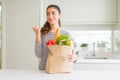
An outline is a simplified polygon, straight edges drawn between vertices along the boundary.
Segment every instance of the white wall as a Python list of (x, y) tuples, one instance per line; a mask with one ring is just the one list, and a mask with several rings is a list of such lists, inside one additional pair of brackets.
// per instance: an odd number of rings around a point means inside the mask
[(117, 29), (119, 29), (120, 31), (120, 0), (117, 0), (118, 6), (118, 22)]
[[(72, 25), (70, 24), (79, 25), (84, 25), (88, 24), (86, 25), (93, 24), (112, 24), (116, 23), (116, 0), (75, 0), (77, 1), (73, 0), (68, 1), (66, 0), (47, 0), (49, 1), (42, 0), (44, 4), (43, 7), (43, 14), (45, 14), (45, 11), (46, 7), (50, 4), (56, 4), (60, 6), (62, 15), (62, 22), (64, 25), (67, 24)], [(45, 20), (45, 15), (40, 17), (43, 17), (43, 20)]]
[(120, 0), (117, 0), (117, 25), (113, 28), (116, 30), (120, 30)]
[[(117, 13), (118, 11), (117, 16), (117, 24), (114, 28), (114, 44), (117, 45), (115, 44), (120, 44), (119, 42), (120, 42), (119, 40), (118, 42), (118, 38), (120, 41), (120, 0), (117, 0)], [(118, 46), (118, 48), (115, 46), (114, 45), (114, 49), (115, 53), (119, 53), (120, 55), (120, 50)]]
[(37, 69), (38, 65), (38, 60), (34, 53), (34, 43), (35, 35), (33, 31), (32, 32), (32, 27), (36, 25), (39, 25), (39, 4), (40, 4), (39, 0), (5, 0), (4, 2), (3, 9), (4, 13), (3, 17), (4, 19), (3, 23), (6, 25), (2, 26), (6, 28), (5, 29), (3, 33), (5, 33), (5, 37), (4, 35), (6, 41), (5, 42), (5, 49), (3, 57), (3, 68), (7, 68), (9, 69), (13, 68), (18, 69)]

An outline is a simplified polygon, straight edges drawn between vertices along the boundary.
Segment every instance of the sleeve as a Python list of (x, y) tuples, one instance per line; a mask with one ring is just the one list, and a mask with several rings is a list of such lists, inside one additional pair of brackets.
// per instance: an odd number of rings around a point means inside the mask
[(71, 34), (69, 32), (62, 30), (61, 31), (62, 36), (63, 35), (70, 36), (71, 38)]
[(69, 38), (72, 39), (72, 37), (70, 33), (66, 31), (65, 30), (64, 35), (71, 37)]
[(43, 41), (41, 36), (41, 43), (37, 44), (35, 42), (35, 47), (34, 52), (35, 50), (35, 54), (38, 58), (42, 58), (41, 57), (43, 53), (43, 46), (42, 45)]

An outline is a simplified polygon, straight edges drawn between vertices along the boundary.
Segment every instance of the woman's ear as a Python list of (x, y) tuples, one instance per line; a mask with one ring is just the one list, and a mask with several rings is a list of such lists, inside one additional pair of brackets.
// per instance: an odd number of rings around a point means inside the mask
[(61, 14), (59, 14), (59, 19), (61, 16)]

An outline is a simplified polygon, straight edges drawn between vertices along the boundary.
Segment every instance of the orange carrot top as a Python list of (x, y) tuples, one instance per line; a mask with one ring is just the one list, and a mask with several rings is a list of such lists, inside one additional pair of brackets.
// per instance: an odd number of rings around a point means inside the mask
[(54, 38), (55, 43), (56, 42), (58, 37), (60, 36), (60, 28), (57, 28)]

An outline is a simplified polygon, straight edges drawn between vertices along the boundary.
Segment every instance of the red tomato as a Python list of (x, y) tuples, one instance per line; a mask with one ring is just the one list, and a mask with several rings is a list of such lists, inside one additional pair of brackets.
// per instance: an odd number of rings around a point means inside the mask
[(55, 45), (56, 44), (54, 40), (50, 40), (45, 44), (48, 45)]

